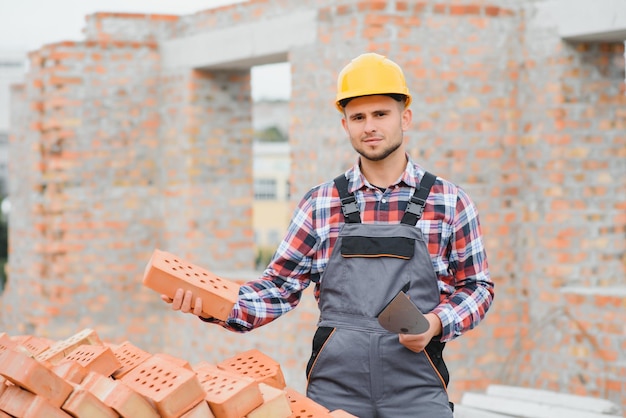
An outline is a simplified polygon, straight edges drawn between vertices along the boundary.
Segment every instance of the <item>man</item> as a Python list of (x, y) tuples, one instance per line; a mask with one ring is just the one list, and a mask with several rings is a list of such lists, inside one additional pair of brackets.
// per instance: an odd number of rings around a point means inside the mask
[[(403, 134), (412, 124), (411, 97), (402, 71), (398, 65), (381, 55), (368, 53), (355, 58), (339, 73), (336, 105), (342, 114), (342, 124), (359, 158), (353, 167), (335, 179), (312, 188), (300, 201), (284, 238), (262, 277), (241, 287), (238, 301), (226, 322), (206, 319), (232, 330), (244, 332), (263, 325), (296, 307), (305, 288), (313, 282), (320, 312), (318, 328), (313, 339), (313, 350), (307, 366), (307, 396), (331, 410), (343, 409), (359, 417), (410, 417), (414, 418), (453, 417), (446, 390), (448, 374), (442, 355), (444, 344), (476, 326), (483, 318), (493, 299), (493, 284), (490, 278), (476, 208), (466, 193), (454, 184), (428, 173), (408, 156)], [(420, 335), (394, 334), (381, 327), (376, 316), (400, 291), (404, 291), (424, 314), (430, 327)], [(202, 300), (180, 290), (173, 299), (162, 296), (174, 309), (201, 315)]]

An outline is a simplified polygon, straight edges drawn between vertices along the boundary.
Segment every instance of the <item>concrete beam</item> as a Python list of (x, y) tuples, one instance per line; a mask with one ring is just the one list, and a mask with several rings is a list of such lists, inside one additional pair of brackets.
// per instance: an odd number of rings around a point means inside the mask
[(190, 68), (203, 69), (244, 69), (252, 66), (286, 61), (288, 52), (294, 47), (315, 43), (317, 36), (317, 12), (312, 10), (297, 12), (274, 18), (201, 33), (196, 35), (168, 40), (162, 43), (162, 64), (164, 69)]
[(559, 35), (565, 40), (578, 41), (626, 41), (626, 0), (548, 0), (544, 2), (538, 2), (537, 6), (540, 13), (549, 15), (549, 18), (557, 23)]

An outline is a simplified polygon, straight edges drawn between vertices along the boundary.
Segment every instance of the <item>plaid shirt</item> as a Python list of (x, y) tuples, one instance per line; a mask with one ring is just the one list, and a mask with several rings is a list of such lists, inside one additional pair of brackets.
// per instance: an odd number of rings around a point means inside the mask
[[(265, 324), (290, 311), (299, 303), (302, 293), (311, 283), (315, 283), (315, 298), (319, 299), (320, 279), (327, 265), (344, 220), (339, 197), (332, 180), (312, 188), (302, 199), (294, 213), (286, 234), (261, 278), (247, 283), (240, 288), (239, 300), (226, 322), (212, 320), (231, 330), (243, 332)], [(464, 190), (438, 177), (428, 198), (423, 216), (417, 224), (425, 236), (440, 291), (440, 303), (433, 311), (440, 318), (443, 328), (441, 341), (448, 341), (475, 327), (483, 318), (493, 299), (493, 284), (490, 277), (476, 208)], [(384, 192), (370, 184), (361, 173), (358, 163), (345, 173), (349, 183), (348, 189), (355, 194), (360, 210), (362, 223), (400, 223), (409, 199), (425, 172), (407, 156), (408, 160), (406, 168), (399, 180)]]

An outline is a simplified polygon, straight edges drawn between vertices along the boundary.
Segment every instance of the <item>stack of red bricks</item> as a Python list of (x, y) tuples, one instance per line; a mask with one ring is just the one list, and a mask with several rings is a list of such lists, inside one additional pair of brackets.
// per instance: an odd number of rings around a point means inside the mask
[(193, 418), (293, 418), (318, 417), (337, 418), (354, 416), (342, 410), (331, 411), (287, 386), (279, 364), (258, 350), (248, 350), (217, 364), (201, 362), (193, 367), (183, 359), (163, 353), (149, 353), (127, 341), (118, 345), (103, 343), (94, 330), (85, 329), (70, 337), (59, 342), (28, 335), (12, 336), (0, 332), (0, 417), (37, 418), (66, 418), (70, 417), (99, 418), (123, 417), (128, 418), (176, 417)]

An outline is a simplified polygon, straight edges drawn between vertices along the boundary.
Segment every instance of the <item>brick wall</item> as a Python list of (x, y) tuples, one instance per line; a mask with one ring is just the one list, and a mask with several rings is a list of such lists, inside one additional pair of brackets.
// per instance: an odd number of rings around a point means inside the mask
[[(159, 63), (160, 40), (199, 33), (304, 9), (318, 8), (317, 42), (287, 51), (292, 68), (292, 99), (290, 104), (291, 194), (296, 201), (310, 187), (345, 169), (356, 160), (332, 104), (337, 72), (351, 58), (368, 49), (386, 54), (403, 66), (414, 97), (414, 127), (407, 133), (411, 155), (428, 169), (466, 188), (479, 206), (497, 296), (484, 324), (445, 349), (452, 374), (450, 393), (455, 402), (465, 390), (480, 390), (490, 383), (516, 384), (603, 396), (623, 405), (625, 335), (618, 319), (624, 304), (626, 206), (624, 50), (622, 44), (572, 44), (561, 41), (554, 27), (533, 18), (533, 1), (369, 1), (297, 2), (256, 0), (178, 18), (107, 13), (87, 17), (87, 42), (50, 44), (31, 54), (33, 64), (23, 87), (14, 90), (14, 131), (11, 138), (12, 203), (10, 273), (8, 287), (2, 299), (5, 330), (59, 338), (78, 328), (92, 327), (109, 340), (131, 339), (150, 350), (162, 349), (193, 361), (218, 359), (255, 347), (280, 360), (288, 382), (303, 390), (303, 372), (317, 315), (310, 291), (296, 311), (250, 334), (238, 335), (165, 310), (156, 295), (140, 287), (140, 274), (156, 246), (216, 271), (233, 270), (232, 279), (253, 266), (250, 92), (249, 71), (161, 70)], [(571, 288), (599, 289), (594, 295)]]

